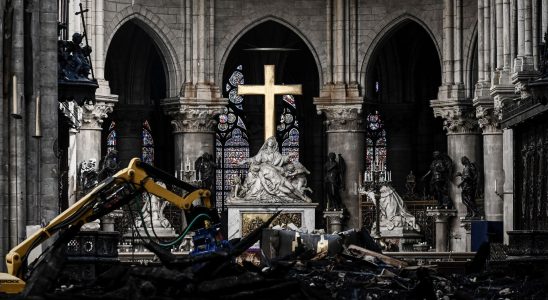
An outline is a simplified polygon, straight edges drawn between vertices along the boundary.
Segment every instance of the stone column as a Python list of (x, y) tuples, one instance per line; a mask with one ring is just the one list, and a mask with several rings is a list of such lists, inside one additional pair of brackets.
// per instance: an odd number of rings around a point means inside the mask
[[(93, 158), (97, 160), (97, 168), (101, 158), (101, 139), (102, 125), (103, 121), (113, 110), (114, 102), (108, 102), (96, 101), (95, 104), (91, 102), (83, 104), (83, 108), (81, 126), (79, 131), (75, 136), (76, 158), (76, 174), (78, 174), (78, 170), (82, 161), (88, 160)], [(98, 221), (83, 225), (82, 230), (98, 230), (100, 225)], [(76, 183), (77, 190), (76, 195), (83, 196), (80, 190), (80, 186)]]
[(503, 143), (502, 132), (493, 108), (476, 107), (476, 115), (483, 134), (483, 167), (484, 197), (484, 207), (485, 217), (487, 221), (502, 221), (503, 217), (503, 200), (499, 191), (502, 187), (504, 183), (504, 172), (502, 168), (503, 160)]
[(108, 102), (96, 101), (95, 105), (91, 102), (83, 105), (83, 110), (81, 126), (78, 134), (76, 134), (75, 140), (76, 148), (76, 160), (78, 167), (82, 161), (94, 158), (99, 162), (102, 156), (101, 153), (101, 139), (102, 125), (103, 121), (113, 110), (114, 102)]
[[(503, 129), (503, 155), (504, 185), (502, 189), (504, 207), (503, 209), (504, 213), (503, 227), (504, 231), (504, 243), (508, 245), (508, 236), (507, 232), (514, 230), (514, 201), (513, 194), (514, 184), (513, 177), (514, 179), (513, 164), (514, 160), (513, 137), (513, 129)], [(501, 189), (498, 185), (496, 189)]]
[(346, 163), (345, 188), (341, 193), (341, 198), (344, 206), (347, 210), (349, 214), (349, 219), (346, 228), (360, 228), (359, 219), (359, 199), (357, 182), (360, 174), (363, 170), (365, 165), (365, 131), (362, 113), (361, 104), (356, 104), (352, 105), (318, 105), (317, 109), (326, 115), (328, 153), (331, 152), (342, 155)]
[(452, 209), (430, 208), (430, 206), (427, 210), (427, 215), (435, 217), (435, 246), (436, 252), (444, 252), (448, 251), (447, 245), (448, 245), (447, 241), (448, 235), (448, 226), (449, 218), (456, 216), (456, 211)]
[(176, 170), (184, 168), (188, 158), (191, 164), (191, 168), (194, 168), (194, 163), (199, 156), (206, 152), (215, 155), (215, 133), (217, 122), (214, 117), (222, 112), (224, 108), (224, 101), (220, 98), (213, 98), (208, 105), (198, 105), (189, 103), (194, 99), (182, 98), (169, 98), (163, 100), (164, 111), (174, 119), (170, 122), (173, 126), (174, 142), (175, 152), (174, 162)]
[[(444, 128), (447, 132), (448, 154), (453, 161), (454, 167), (457, 170), (462, 169), (460, 162), (462, 156), (467, 156), (471, 161), (476, 163), (480, 169), (482, 168), (481, 153), (481, 146), (477, 121), (475, 117), (475, 112), (470, 104), (466, 105), (453, 103), (451, 104), (440, 101), (432, 101), (431, 104), (434, 110), (434, 116), (444, 118)], [(464, 238), (466, 234), (465, 230), (461, 226), (457, 217), (450, 225), (451, 234), (452, 238), (450, 251), (466, 251), (466, 244), (459, 240)], [(457, 210), (457, 216), (462, 219), (467, 213), (466, 208), (462, 202), (460, 189), (456, 187), (460, 181), (460, 179), (453, 177), (449, 187), (449, 192), (451, 199)]]

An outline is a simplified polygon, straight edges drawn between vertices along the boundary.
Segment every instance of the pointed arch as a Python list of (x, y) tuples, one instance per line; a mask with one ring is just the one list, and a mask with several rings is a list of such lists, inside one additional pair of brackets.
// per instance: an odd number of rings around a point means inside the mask
[(257, 26), (266, 22), (271, 21), (275, 22), (287, 28), (297, 35), (304, 43), (308, 48), (314, 59), (318, 72), (320, 87), (323, 83), (323, 72), (321, 72), (322, 68), (320, 59), (316, 50), (312, 45), (312, 44), (300, 30), (287, 21), (275, 16), (269, 15), (270, 16), (265, 16), (252, 22), (246, 26), (232, 38), (230, 43), (224, 52), (217, 69), (216, 74), (216, 82), (221, 83), (223, 82), (223, 70), (228, 59), (229, 55), (232, 51), (234, 47), (243, 36)]
[(465, 64), (465, 70), (464, 75), (465, 79), (465, 83), (468, 87), (467, 92), (467, 98), (474, 98), (475, 89), (475, 85), (478, 80), (478, 74), (477, 70), (478, 66), (478, 40), (477, 21), (472, 24), (470, 39), (467, 42), (464, 49), (469, 49), (466, 51)]
[(368, 70), (374, 62), (373, 55), (377, 49), (383, 45), (385, 41), (389, 39), (396, 31), (410, 22), (414, 22), (421, 26), (430, 37), (436, 49), (438, 56), (440, 66), (443, 66), (441, 49), (437, 39), (430, 28), (420, 19), (415, 16), (408, 13), (404, 13), (394, 18), (394, 19), (379, 23), (373, 30), (376, 34), (369, 46), (362, 61), (361, 66), (359, 81), (361, 83), (362, 93), (365, 96), (365, 92), (368, 88), (366, 80), (366, 74), (368, 74)]
[(140, 5), (131, 5), (116, 14), (112, 21), (107, 26), (108, 38), (106, 42), (105, 52), (108, 56), (108, 51), (112, 41), (119, 29), (128, 22), (132, 21), (147, 33), (151, 38), (160, 51), (166, 74), (166, 85), (167, 97), (174, 97), (179, 94), (180, 86), (182, 79), (181, 70), (176, 49), (173, 46), (171, 41), (176, 41), (177, 37), (170, 28), (162, 19), (146, 8)]

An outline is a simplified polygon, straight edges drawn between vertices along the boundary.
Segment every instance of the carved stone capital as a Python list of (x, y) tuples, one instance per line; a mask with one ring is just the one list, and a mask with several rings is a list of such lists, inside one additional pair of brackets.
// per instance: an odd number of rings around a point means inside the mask
[(318, 114), (324, 113), (326, 117), (325, 123), (327, 126), (327, 132), (345, 131), (361, 131), (365, 130), (364, 126), (364, 121), (362, 117), (362, 104), (355, 104), (353, 105), (317, 105)]
[(451, 103), (436, 103), (439, 102), (446, 102), (444, 101), (439, 101), (435, 100), (430, 102), (433, 109), (435, 117), (440, 117), (444, 119), (443, 123), (444, 129), (449, 134), (476, 133), (478, 132), (478, 125), (474, 110), (471, 104)]
[(196, 132), (205, 133), (214, 133), (216, 128), (217, 122), (214, 117), (223, 112), (225, 107), (228, 103), (227, 99), (221, 97), (219, 89), (215, 86), (211, 84), (190, 84), (183, 86), (181, 92), (182, 96), (163, 99), (161, 104), (166, 114), (173, 118), (172, 122), (174, 133), (192, 133)]
[(81, 130), (101, 130), (104, 119), (107, 118), (109, 113), (112, 113), (114, 106), (114, 102), (109, 102), (97, 101), (94, 103), (91, 101), (87, 101), (82, 107), (83, 111), (82, 114)]
[(501, 133), (500, 125), (498, 116), (495, 113), (495, 109), (492, 105), (488, 106), (481, 105), (476, 107), (476, 117), (478, 120), (479, 127), (482, 129), (483, 133)]
[(196, 106), (182, 105), (178, 111), (169, 111), (168, 114), (174, 118), (171, 122), (173, 126), (174, 133), (189, 133), (193, 132), (214, 133), (216, 128), (217, 122), (215, 116), (223, 112), (223, 107), (213, 107), (202, 105)]

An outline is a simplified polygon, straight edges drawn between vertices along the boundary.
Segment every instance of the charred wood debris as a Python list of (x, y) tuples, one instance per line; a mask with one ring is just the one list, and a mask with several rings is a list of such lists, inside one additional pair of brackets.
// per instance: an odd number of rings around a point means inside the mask
[[(234, 243), (230, 251), (192, 257), (175, 256), (171, 252), (153, 244), (147, 244), (148, 249), (156, 254), (161, 264), (145, 266), (141, 265), (119, 264), (98, 276), (95, 280), (80, 286), (61, 286), (51, 276), (52, 260), (29, 279), (25, 293), (16, 297), (20, 299), (117, 299), (322, 299), (548, 299), (548, 271), (542, 268), (537, 272), (516, 273), (503, 266), (492, 270), (485, 267), (490, 247), (480, 250), (468, 267), (469, 274), (443, 274), (437, 271), (435, 266), (414, 266), (402, 261), (383, 255), (366, 231), (353, 232), (339, 239), (340, 247), (319, 249), (312, 249), (301, 242), (288, 256), (268, 258), (263, 252), (261, 266), (246, 262), (236, 264), (236, 258), (257, 242), (272, 220), (270, 220), (244, 238)], [(44, 278), (50, 278), (49, 284), (43, 284)], [(40, 286), (31, 282), (42, 280)]]

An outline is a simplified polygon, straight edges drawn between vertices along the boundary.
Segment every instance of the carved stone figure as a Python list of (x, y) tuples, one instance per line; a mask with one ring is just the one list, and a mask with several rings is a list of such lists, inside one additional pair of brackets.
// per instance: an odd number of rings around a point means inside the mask
[(90, 158), (92, 159), (82, 161), (80, 164), (79, 173), (79, 184), (81, 192), (84, 194), (94, 188), (98, 183), (98, 179), (97, 162), (95, 158)]
[(212, 155), (206, 152), (195, 161), (196, 179), (197, 180), (202, 182), (202, 187), (208, 189), (212, 189), (215, 177), (215, 171), (217, 166)]
[[(384, 185), (380, 188), (381, 197), (379, 201), (380, 219), (380, 227), (384, 230), (392, 231), (396, 228), (401, 228), (412, 229), (420, 232), (420, 227), (416, 224), (415, 217), (407, 211), (403, 199), (395, 190), (391, 185)], [(366, 193), (370, 200), (375, 204), (374, 192), (370, 191)], [(372, 230), (373, 231), (376, 224), (374, 222)]]
[(119, 164), (117, 158), (117, 151), (115, 150), (111, 150), (105, 155), (100, 164), (101, 168), (98, 175), (100, 181), (101, 181), (113, 175), (120, 169)]
[(453, 204), (450, 198), (449, 194), (448, 187), (453, 171), (453, 163), (450, 157), (438, 151), (433, 151), (433, 160), (430, 166), (430, 169), (422, 178), (423, 181), (427, 176), (431, 175), (430, 184), (430, 190), (435, 199), (438, 201), (438, 206), (452, 208)]
[(305, 191), (311, 191), (306, 185), (306, 179), (304, 176), (309, 172), (300, 163), (292, 165), (288, 156), (285, 156), (278, 152), (278, 144), (274, 137), (270, 137), (265, 142), (257, 154), (253, 157), (239, 162), (241, 164), (250, 163), (248, 174), (243, 183), (236, 182), (231, 195), (229, 201), (247, 201), (270, 202), (274, 203), (279, 202), (311, 202), (311, 200), (305, 193)]
[(79, 33), (74, 33), (72, 37), (72, 41), (67, 41), (59, 40), (58, 43), (59, 78), (66, 80), (87, 80), (91, 69), (91, 65), (87, 57), (88, 57), (91, 52), (91, 47), (87, 45), (82, 47), (79, 45), (82, 43), (83, 35)]
[[(136, 218), (136, 227), (143, 227), (143, 220), (146, 227), (164, 228), (168, 228), (171, 226), (169, 222), (165, 217), (163, 212), (167, 204), (167, 201), (162, 200), (156, 196), (151, 194), (143, 194), (145, 201), (141, 211), (143, 218)], [(166, 186), (162, 182), (158, 182), (159, 185), (164, 187)]]
[[(343, 189), (343, 171), (342, 173), (340, 162), (337, 162), (335, 153), (328, 153), (328, 160), (325, 165), (325, 184), (327, 196), (327, 202), (325, 206), (326, 209), (333, 209), (337, 210), (342, 208), (342, 202), (340, 196), (340, 190)], [(339, 154), (340, 161), (342, 158)]]
[(457, 171), (456, 176), (461, 177), (461, 181), (458, 185), (459, 188), (461, 188), (461, 196), (463, 203), (467, 208), (467, 212), (466, 217), (470, 217), (472, 218), (479, 217), (480, 213), (479, 212), (475, 201), (479, 175), (478, 169), (475, 163), (471, 162), (466, 156), (462, 156), (461, 161), (463, 168), (462, 173)]

